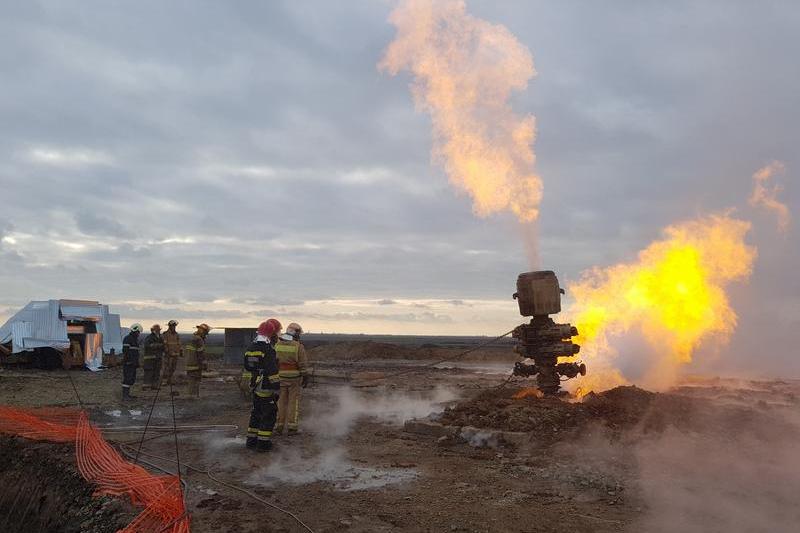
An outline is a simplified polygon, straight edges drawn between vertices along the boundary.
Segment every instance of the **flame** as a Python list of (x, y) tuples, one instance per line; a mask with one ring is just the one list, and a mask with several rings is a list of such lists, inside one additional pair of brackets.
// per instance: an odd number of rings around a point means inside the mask
[(529, 388), (524, 388), (519, 391), (512, 396), (513, 399), (524, 399), (529, 397), (538, 398), (543, 398), (543, 393), (536, 388), (531, 387)]
[(725, 343), (735, 329), (737, 316), (730, 304), (726, 291), (729, 283), (748, 279), (757, 253), (755, 248), (747, 245), (744, 240), (751, 224), (724, 214), (704, 217), (668, 227), (664, 231), (664, 238), (651, 244), (639, 253), (636, 262), (587, 271), (580, 281), (569, 285), (569, 293), (576, 299), (570, 313), (580, 333), (576, 340), (582, 347), (581, 354), (589, 361), (590, 375), (580, 380), (580, 391), (602, 390), (625, 383), (625, 379), (614, 364), (609, 338), (635, 329), (640, 331), (656, 355), (650, 366), (654, 373), (665, 373), (691, 361), (695, 351), (703, 341), (713, 337)]
[(750, 205), (757, 207), (763, 207), (775, 213), (777, 217), (778, 229), (784, 233), (788, 230), (791, 218), (791, 214), (788, 206), (778, 200), (778, 194), (784, 189), (780, 184), (776, 184), (768, 188), (768, 182), (776, 175), (785, 173), (785, 165), (779, 161), (773, 161), (773, 162), (757, 171), (753, 176), (753, 190), (749, 200)]
[(535, 137), (535, 121), (533, 116), (517, 116), (510, 107), (509, 98), (512, 92), (524, 89), (535, 74), (531, 53), (504, 26), (493, 24), (467, 14), (464, 2), (457, 0), (405, 0), (392, 13), (389, 20), (397, 27), (397, 34), (378, 67), (394, 76), (402, 70), (409, 70), (414, 76), (412, 90), (417, 107), (431, 114), (434, 140), (432, 158), (443, 165), (451, 183), (458, 189), (466, 191), (473, 198), (473, 211), (481, 217), (504, 210), (511, 210), (522, 223), (537, 219), (542, 193), (542, 180), (533, 172), (535, 157), (532, 147)]

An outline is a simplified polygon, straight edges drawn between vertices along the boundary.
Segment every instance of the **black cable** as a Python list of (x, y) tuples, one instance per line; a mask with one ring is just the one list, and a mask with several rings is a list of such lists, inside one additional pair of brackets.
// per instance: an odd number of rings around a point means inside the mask
[(66, 372), (76, 396), (79, 404), (82, 410), (84, 410), (84, 406), (82, 401), (75, 383), (70, 373), (70, 369), (67, 369)]
[(140, 443), (134, 460), (134, 464), (138, 464), (138, 460), (140, 451), (144, 441), (147, 430), (149, 426), (154, 409), (160, 392), (161, 384), (161, 379), (159, 375), (158, 377), (159, 383), (156, 391), (146, 423), (142, 434)]
[(397, 376), (420, 371), (423, 369), (460, 358), (479, 349), (495, 342), (511, 334), (514, 330), (513, 329), (505, 333), (492, 339), (483, 342), (455, 355), (421, 365), (416, 366), (412, 368), (392, 373), (379, 376), (362, 378), (363, 381), (386, 379)]
[[(173, 389), (171, 381), (169, 383), (170, 391), (170, 395), (172, 411), (173, 429), (175, 449), (177, 468), (177, 474), (179, 483), (181, 483), (181, 468), (179, 448), (178, 439), (178, 433), (177, 429), (175, 409)], [(186, 496), (182, 491), (182, 498)], [(185, 507), (185, 500), (184, 505)]]

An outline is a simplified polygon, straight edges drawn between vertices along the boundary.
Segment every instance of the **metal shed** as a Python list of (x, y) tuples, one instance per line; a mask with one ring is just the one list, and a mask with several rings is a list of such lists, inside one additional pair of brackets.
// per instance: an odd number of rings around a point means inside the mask
[(65, 366), (82, 363), (92, 369), (100, 366), (103, 354), (122, 353), (122, 340), (119, 315), (110, 313), (107, 305), (103, 305), (95, 301), (81, 300), (48, 300), (46, 301), (32, 301), (14, 315), (0, 327), (0, 345), (11, 345), (11, 354), (22, 354), (43, 349), (53, 349), (62, 353)]
[(224, 327), (224, 351), (223, 360), (227, 363), (241, 363), (244, 351), (254, 341), (256, 334), (256, 328), (240, 328)]

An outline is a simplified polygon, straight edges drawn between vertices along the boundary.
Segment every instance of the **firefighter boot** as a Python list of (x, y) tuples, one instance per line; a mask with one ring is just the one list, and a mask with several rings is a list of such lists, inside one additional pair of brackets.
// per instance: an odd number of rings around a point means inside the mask
[(257, 443), (257, 451), (260, 452), (267, 452), (271, 450), (273, 445), (271, 440), (259, 440)]
[(247, 437), (246, 442), (246, 447), (249, 449), (256, 449), (257, 447), (257, 437)]
[(136, 397), (130, 394), (130, 387), (127, 387), (123, 386), (122, 391), (122, 400), (125, 401), (136, 399)]

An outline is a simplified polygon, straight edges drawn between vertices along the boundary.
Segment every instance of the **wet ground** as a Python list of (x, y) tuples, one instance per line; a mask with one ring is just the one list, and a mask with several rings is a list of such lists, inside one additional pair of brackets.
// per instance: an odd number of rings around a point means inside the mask
[[(504, 384), (511, 365), (477, 362), (426, 368), (424, 359), (392, 360), (382, 346), (380, 360), (363, 357), (356, 364), (340, 357), (316, 365), (316, 383), (303, 392), (301, 435), (277, 437), (274, 451), (261, 455), (245, 449), (243, 437), (250, 409), (233, 379), (238, 369), (217, 367), (203, 383), (199, 402), (179, 396), (174, 401), (179, 425), (236, 425), (240, 429), (181, 433), (179, 439), (181, 462), (195, 468), (184, 471), (194, 532), (304, 531), (296, 521), (209, 477), (230, 482), (296, 514), (315, 531), (570, 531), (793, 531), (800, 519), (795, 499), (800, 487), (800, 464), (794, 451), (800, 427), (798, 382), (759, 382), (712, 379), (694, 379), (666, 395), (628, 388), (588, 397), (582, 404), (530, 397), (514, 400), (521, 383)], [(70, 372), (94, 423), (106, 427), (143, 426), (155, 393), (136, 391), (141, 397), (127, 406), (119, 402), (119, 369), (98, 373)], [(65, 373), (7, 369), (0, 372), (0, 402), (21, 405), (75, 405), (75, 394)], [(175, 446), (171, 434), (157, 430), (147, 434), (141, 455), (153, 463), (174, 471)], [(162, 390), (151, 420), (152, 426), (165, 427), (172, 423), (172, 406)], [(420, 418), (444, 424), (445, 433), (404, 431), (404, 421)], [(137, 446), (142, 433), (107, 432), (107, 438)], [(512, 442), (474, 436), (494, 431), (530, 435)], [(473, 427), (480, 431), (451, 433), (447, 428)]]

